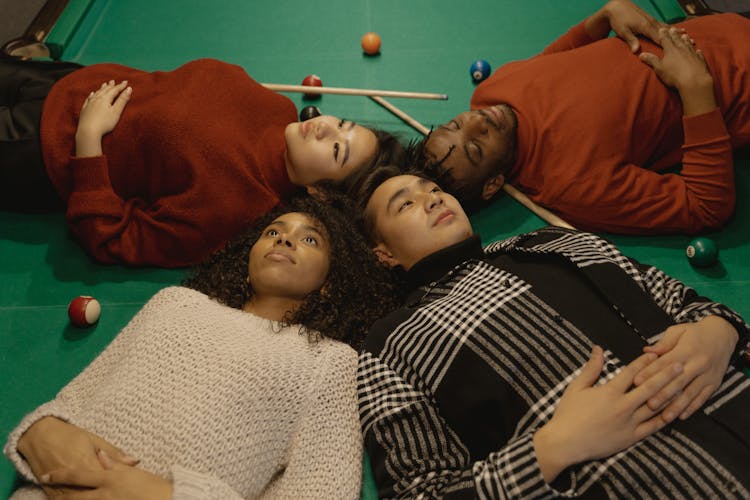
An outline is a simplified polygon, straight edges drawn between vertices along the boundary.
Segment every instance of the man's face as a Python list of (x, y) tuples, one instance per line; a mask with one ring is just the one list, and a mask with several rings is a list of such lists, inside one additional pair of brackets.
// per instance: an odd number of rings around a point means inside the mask
[(448, 171), (457, 183), (465, 184), (483, 183), (492, 176), (497, 174), (500, 167), (512, 161), (515, 156), (516, 144), (516, 120), (515, 115), (509, 106), (503, 104), (479, 110), (461, 113), (452, 120), (433, 131), (425, 145), (425, 152), (429, 161), (442, 161), (442, 172)]
[(352, 121), (340, 119), (333, 116), (324, 115), (301, 122), (290, 123), (285, 130), (286, 152), (286, 169), (292, 183), (299, 186), (309, 186), (321, 180), (342, 180), (371, 161), (377, 152), (377, 140), (375, 134), (369, 129), (356, 124)]
[(375, 249), (380, 259), (392, 267), (399, 265), (408, 270), (420, 260), (435, 252), (466, 239), (473, 233), (469, 220), (457, 200), (452, 196), (442, 191), (434, 182), (413, 175), (402, 175), (388, 179), (376, 189), (367, 204), (364, 215), (372, 223), (378, 244)]

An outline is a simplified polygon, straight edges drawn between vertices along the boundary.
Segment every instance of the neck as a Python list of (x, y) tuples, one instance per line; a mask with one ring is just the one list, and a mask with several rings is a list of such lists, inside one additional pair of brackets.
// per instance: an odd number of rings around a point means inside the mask
[(291, 298), (270, 296), (272, 297), (254, 296), (242, 307), (244, 311), (252, 313), (260, 317), (276, 321), (282, 321), (286, 314), (295, 310), (302, 304), (301, 300)]

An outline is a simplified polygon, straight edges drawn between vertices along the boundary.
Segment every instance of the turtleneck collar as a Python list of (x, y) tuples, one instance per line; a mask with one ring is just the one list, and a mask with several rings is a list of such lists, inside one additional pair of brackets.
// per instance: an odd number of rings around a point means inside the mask
[(431, 282), (436, 281), (457, 265), (465, 261), (473, 259), (480, 260), (484, 258), (484, 253), (479, 235), (475, 234), (467, 239), (438, 251), (433, 253), (414, 264), (410, 270), (405, 273), (405, 278), (409, 289), (411, 290)]

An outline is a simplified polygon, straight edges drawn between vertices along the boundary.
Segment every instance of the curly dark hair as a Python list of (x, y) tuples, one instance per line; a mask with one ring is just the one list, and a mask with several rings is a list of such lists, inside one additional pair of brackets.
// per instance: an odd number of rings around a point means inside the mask
[(259, 218), (251, 227), (194, 269), (183, 285), (201, 292), (230, 307), (241, 309), (252, 296), (253, 292), (247, 281), (248, 257), (251, 249), (266, 227), (283, 214), (294, 212), (304, 213), (317, 221), (325, 228), (330, 245), (329, 271), (324, 284), (320, 289), (310, 293), (301, 306), (285, 315), (282, 321), (283, 325), (300, 324), (300, 331), (306, 333), (312, 342), (323, 336), (341, 341), (359, 349), (371, 324), (397, 307), (401, 300), (401, 292), (390, 270), (379, 261), (347, 217), (347, 201), (339, 197), (322, 203), (306, 196), (298, 197), (277, 206), (267, 214)]

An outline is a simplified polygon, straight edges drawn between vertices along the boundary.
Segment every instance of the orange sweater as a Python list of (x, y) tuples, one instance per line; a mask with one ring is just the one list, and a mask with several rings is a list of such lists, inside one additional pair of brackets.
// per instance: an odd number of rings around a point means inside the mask
[[(663, 85), (651, 68), (640, 61), (619, 38), (610, 38), (592, 43), (581, 22), (535, 58), (504, 65), (476, 89), (471, 104), (474, 109), (507, 102), (517, 113), (519, 159), (508, 178), (534, 201), (553, 210), (577, 228), (636, 234), (683, 232), (693, 233), (704, 229), (720, 227), (733, 214), (735, 199), (732, 149), (750, 142), (750, 20), (730, 14), (707, 16), (682, 23), (704, 54), (714, 80), (718, 110), (704, 115), (683, 118), (679, 95)], [(659, 47), (642, 39), (642, 50), (661, 54)], [(682, 173), (658, 173), (669, 167), (682, 163)]]
[[(170, 72), (146, 72), (114, 64), (99, 64), (75, 71), (56, 84), (45, 101), (41, 126), (42, 148), (49, 177), (67, 204), (67, 219), (71, 230), (87, 252), (101, 262), (176, 267), (194, 264), (228, 240), (294, 190), (286, 174), (284, 127), (296, 119), (296, 108), (289, 99), (268, 90), (251, 79), (241, 67), (206, 59), (190, 62)], [(88, 93), (107, 80), (128, 80), (134, 93), (114, 131), (103, 138), (104, 157), (74, 158), (74, 138), (81, 106)]]

